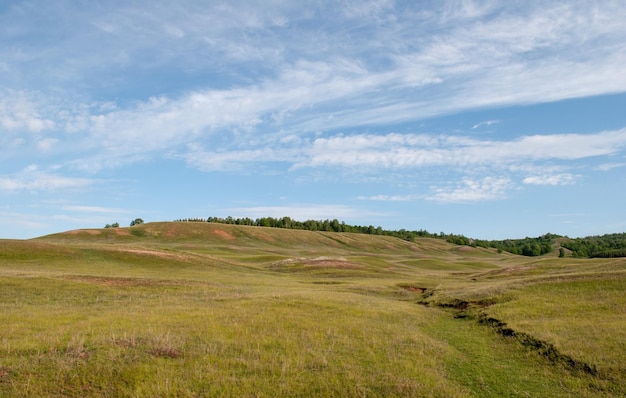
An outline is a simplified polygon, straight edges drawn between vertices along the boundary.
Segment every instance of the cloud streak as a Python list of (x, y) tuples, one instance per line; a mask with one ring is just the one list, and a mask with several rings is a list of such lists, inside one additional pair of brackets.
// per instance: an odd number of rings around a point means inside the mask
[(515, 185), (508, 178), (494, 177), (486, 177), (479, 180), (475, 180), (468, 178), (464, 178), (463, 181), (456, 186), (451, 188), (443, 188), (433, 187), (434, 193), (426, 197), (427, 200), (443, 203), (462, 203), (497, 200), (505, 198), (508, 192)]
[(92, 179), (67, 177), (62, 175), (45, 171), (41, 171), (35, 166), (30, 166), (16, 174), (9, 176), (0, 176), (0, 191), (12, 192), (27, 191), (55, 191), (60, 190), (84, 188), (93, 184), (94, 182)]
[(591, 134), (565, 134), (524, 136), (508, 141), (482, 140), (460, 136), (439, 136), (419, 134), (358, 135), (316, 139), (311, 145), (309, 158), (296, 166), (307, 167), (340, 166), (345, 167), (408, 168), (438, 166), (478, 166), (482, 165), (503, 166), (519, 163), (552, 160), (576, 160), (619, 153), (626, 148), (626, 129)]

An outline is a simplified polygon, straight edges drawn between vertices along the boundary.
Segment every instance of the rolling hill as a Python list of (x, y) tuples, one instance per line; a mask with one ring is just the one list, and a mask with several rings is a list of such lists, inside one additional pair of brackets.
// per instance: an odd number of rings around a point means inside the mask
[(0, 396), (439, 396), (444, 397), (489, 396), (623, 396), (626, 392), (626, 368), (621, 359), (626, 353), (626, 259), (579, 259), (548, 256), (529, 258), (487, 249), (453, 245), (440, 239), (418, 238), (411, 242), (393, 237), (347, 233), (292, 230), (222, 224), (169, 222), (141, 224), (128, 228), (89, 229), (64, 232), (29, 240), (2, 240), (0, 244)]

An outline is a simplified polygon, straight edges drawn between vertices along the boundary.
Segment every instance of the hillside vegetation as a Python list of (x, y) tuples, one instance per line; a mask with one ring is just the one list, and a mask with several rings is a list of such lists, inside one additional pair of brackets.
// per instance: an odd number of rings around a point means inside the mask
[(161, 396), (184, 397), (214, 396), (459, 397), (543, 396), (558, 397), (616, 397), (626, 395), (626, 294), (626, 259), (590, 259), (518, 256), (488, 248), (455, 245), (438, 238), (418, 237), (410, 240), (389, 236), (338, 232), (295, 230), (212, 223), (143, 223), (132, 227), (69, 231), (26, 241), (0, 240), (0, 397), (63, 396), (89, 397), (112, 396)]
[[(571, 256), (578, 257), (601, 257), (605, 258), (626, 257), (626, 233), (610, 234), (573, 239), (549, 233), (536, 237), (526, 237), (522, 239), (486, 240), (469, 238), (463, 235), (440, 233), (432, 233), (422, 229), (413, 231), (404, 229), (396, 230), (386, 230), (381, 227), (352, 225), (341, 222), (336, 219), (296, 221), (288, 217), (277, 218), (267, 217), (254, 219), (249, 218), (217, 217), (210, 217), (206, 219), (197, 218), (181, 220), (178, 222), (206, 222), (233, 225), (255, 226), (272, 228), (335, 232), (348, 232), (364, 234), (390, 236), (412, 241), (416, 238), (428, 237), (441, 239), (453, 244), (496, 249), (500, 252), (505, 251), (514, 254), (526, 256), (539, 256), (558, 252), (560, 257), (566, 257), (564, 249), (568, 249)], [(143, 219), (138, 219), (131, 222), (131, 226), (142, 223)], [(119, 227), (118, 222), (112, 225), (107, 224), (106, 228)]]

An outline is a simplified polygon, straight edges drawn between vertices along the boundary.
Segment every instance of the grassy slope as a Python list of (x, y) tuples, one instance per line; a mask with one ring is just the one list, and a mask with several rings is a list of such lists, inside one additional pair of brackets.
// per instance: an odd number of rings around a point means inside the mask
[[(203, 223), (152, 223), (131, 228), (74, 231), (29, 241), (0, 241), (0, 396), (471, 396), (622, 396), (626, 391), (626, 366), (619, 361), (624, 354), (626, 262), (613, 260), (530, 259), (479, 249), (453, 246), (439, 240), (421, 239), (413, 243), (389, 237), (272, 229)], [(502, 320), (511, 328), (551, 344), (563, 354), (596, 367), (596, 375), (573, 370), (562, 362), (555, 362), (475, 321), (482, 314)]]

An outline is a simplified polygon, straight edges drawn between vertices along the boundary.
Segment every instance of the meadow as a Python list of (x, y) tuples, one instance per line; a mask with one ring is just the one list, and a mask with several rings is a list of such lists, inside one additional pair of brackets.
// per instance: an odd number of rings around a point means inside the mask
[(453, 245), (438, 239), (418, 238), (411, 242), (393, 237), (346, 233), (305, 231), (206, 223), (146, 223), (132, 227), (72, 231), (29, 240), (0, 240), (0, 397), (478, 397), (626, 397), (626, 259), (590, 259), (558, 258), (558, 251), (534, 259), (487, 249)]

